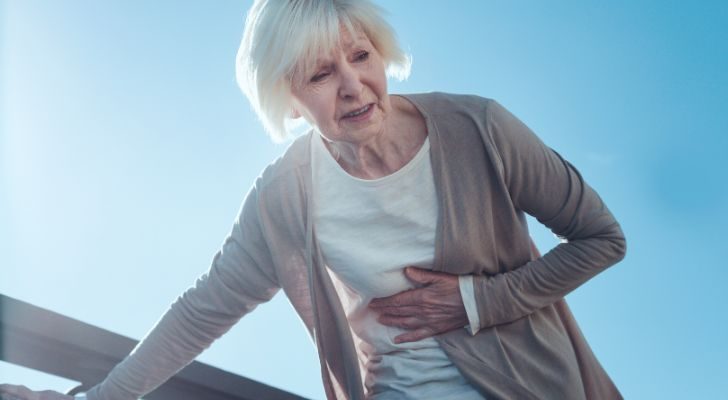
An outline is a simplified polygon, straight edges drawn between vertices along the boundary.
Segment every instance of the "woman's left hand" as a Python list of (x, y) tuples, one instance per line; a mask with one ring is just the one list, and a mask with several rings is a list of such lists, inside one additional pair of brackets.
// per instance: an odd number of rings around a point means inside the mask
[(395, 337), (395, 343), (413, 342), (455, 329), (463, 328), (468, 322), (467, 314), (464, 307), (459, 287), (458, 275), (430, 271), (414, 267), (406, 267), (404, 273), (407, 278), (419, 285), (425, 285), (414, 289), (404, 291), (388, 297), (373, 299), (368, 306), (380, 313), (378, 320), (382, 324), (410, 330)]
[(72, 400), (75, 398), (69, 395), (65, 395), (58, 392), (48, 390), (42, 391), (34, 391), (24, 386), (8, 384), (0, 384), (0, 400)]

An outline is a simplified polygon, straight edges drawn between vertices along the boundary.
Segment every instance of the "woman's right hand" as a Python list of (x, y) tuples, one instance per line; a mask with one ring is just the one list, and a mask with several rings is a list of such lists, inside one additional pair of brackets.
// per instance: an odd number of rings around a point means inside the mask
[(0, 400), (73, 400), (74, 396), (67, 395), (57, 392), (49, 390), (41, 391), (33, 391), (26, 387), (21, 385), (0, 384)]

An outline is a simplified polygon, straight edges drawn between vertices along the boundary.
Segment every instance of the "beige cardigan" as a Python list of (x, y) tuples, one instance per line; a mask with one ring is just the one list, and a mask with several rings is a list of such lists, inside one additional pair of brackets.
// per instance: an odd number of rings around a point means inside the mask
[[(425, 117), (429, 136), (434, 177), (440, 203), (434, 269), (454, 274), (474, 274), (481, 331), (473, 337), (460, 328), (438, 336), (439, 343), (464, 376), (489, 399), (613, 399), (622, 397), (589, 348), (562, 297), (624, 256), (625, 242), (621, 229), (602, 201), (571, 165), (542, 143), (525, 125), (494, 101), (478, 97), (435, 93), (406, 96)], [(89, 391), (89, 399), (134, 399), (149, 392), (175, 373), (260, 303), (269, 300), (281, 287), (317, 343), (326, 395), (330, 399), (364, 399), (363, 386), (354, 342), (338, 296), (319, 249), (312, 220), (310, 148), (311, 133), (296, 140), (283, 155), (265, 170), (248, 194), (231, 233), (206, 274), (174, 304), (136, 349), (99, 384)], [(524, 212), (532, 215), (566, 241), (540, 258), (532, 252)]]

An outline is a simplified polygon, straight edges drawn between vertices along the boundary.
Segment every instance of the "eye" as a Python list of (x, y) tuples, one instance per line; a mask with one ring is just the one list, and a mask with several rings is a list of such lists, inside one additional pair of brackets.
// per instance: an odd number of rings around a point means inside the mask
[(326, 77), (330, 75), (330, 72), (328, 71), (321, 71), (313, 76), (310, 80), (310, 82), (315, 83), (323, 81)]
[(365, 51), (361, 51), (355, 54), (355, 61), (359, 61), (359, 62), (367, 60), (369, 56), (369, 52)]

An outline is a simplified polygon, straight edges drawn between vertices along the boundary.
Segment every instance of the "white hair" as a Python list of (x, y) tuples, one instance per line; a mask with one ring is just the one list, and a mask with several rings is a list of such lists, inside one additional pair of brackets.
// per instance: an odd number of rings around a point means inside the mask
[(339, 45), (342, 26), (352, 35), (358, 31), (363, 32), (381, 55), (386, 67), (386, 75), (403, 81), (409, 75), (411, 59), (400, 47), (393, 29), (384, 19), (380, 8), (368, 0), (256, 0), (247, 15), (243, 37), (236, 58), (236, 76), (238, 84), (248, 99), (269, 135), (276, 141), (282, 141), (291, 136), (285, 120), (290, 118), (292, 107), (291, 87), (295, 80), (309, 75), (315, 66), (319, 55), (329, 53)]

